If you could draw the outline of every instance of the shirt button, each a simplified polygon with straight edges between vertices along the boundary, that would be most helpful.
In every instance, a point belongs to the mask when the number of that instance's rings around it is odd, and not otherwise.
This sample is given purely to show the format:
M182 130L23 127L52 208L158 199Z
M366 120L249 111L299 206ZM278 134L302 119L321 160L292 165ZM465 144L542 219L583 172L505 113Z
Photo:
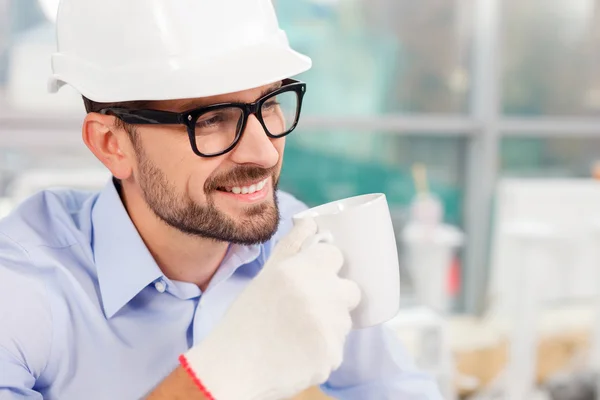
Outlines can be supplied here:
M166 283L162 280L158 281L154 284L156 290L161 293L164 293L166 289Z

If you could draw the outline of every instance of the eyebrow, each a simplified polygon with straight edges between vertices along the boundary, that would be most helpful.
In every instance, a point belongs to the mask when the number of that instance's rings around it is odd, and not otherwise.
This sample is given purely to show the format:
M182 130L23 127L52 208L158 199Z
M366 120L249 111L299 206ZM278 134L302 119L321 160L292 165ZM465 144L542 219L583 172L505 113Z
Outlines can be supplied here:
M207 106L213 104L218 104L216 103L206 103L201 100L197 99L192 99L185 102L179 107L182 110L187 110ZM273 92L278 89L282 87L282 82L280 81L273 84L263 90L257 99L265 96L268 94ZM245 103L245 101L238 99L231 99L225 103Z

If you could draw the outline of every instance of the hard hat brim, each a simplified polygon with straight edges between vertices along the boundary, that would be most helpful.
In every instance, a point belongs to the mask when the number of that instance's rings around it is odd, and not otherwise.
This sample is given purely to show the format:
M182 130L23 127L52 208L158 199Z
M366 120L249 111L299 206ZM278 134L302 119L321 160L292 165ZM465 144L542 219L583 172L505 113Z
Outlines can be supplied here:
M143 60L138 63L117 68L105 69L89 64L64 54L53 54L52 61L55 73L50 79L48 88L53 94L66 84L70 85L86 97L94 101L104 103L149 100L169 100L208 97L251 89L292 77L310 69L312 63L310 58L280 44L264 43L259 45L251 46L235 53L213 58L208 62L199 58L172 58L164 61L159 65L144 64ZM90 75L96 78L90 80Z

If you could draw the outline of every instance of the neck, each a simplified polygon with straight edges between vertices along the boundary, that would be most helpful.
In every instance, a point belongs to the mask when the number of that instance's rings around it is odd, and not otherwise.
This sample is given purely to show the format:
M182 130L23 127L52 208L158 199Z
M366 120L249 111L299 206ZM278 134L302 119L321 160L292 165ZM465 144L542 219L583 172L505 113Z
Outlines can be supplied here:
M222 261L227 251L228 243L186 234L168 225L154 214L145 203L140 192L124 183L121 193L122 201L145 244L165 276L172 280L193 283L200 287L204 292Z

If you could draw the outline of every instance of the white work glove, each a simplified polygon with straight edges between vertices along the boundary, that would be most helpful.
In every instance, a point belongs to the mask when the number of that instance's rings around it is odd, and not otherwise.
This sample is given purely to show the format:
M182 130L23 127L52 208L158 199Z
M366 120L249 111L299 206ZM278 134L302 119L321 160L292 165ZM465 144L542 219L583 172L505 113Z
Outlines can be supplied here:
M215 400L278 400L292 397L308 387L326 382L332 371L342 364L345 339L351 328L350 312L360 302L360 290L355 283L337 276L344 261L341 252L332 244L316 243L300 251L304 243L314 239L317 229L313 220L305 220L300 222L275 248L264 268L235 301L220 323L204 341L182 356L182 362Z

